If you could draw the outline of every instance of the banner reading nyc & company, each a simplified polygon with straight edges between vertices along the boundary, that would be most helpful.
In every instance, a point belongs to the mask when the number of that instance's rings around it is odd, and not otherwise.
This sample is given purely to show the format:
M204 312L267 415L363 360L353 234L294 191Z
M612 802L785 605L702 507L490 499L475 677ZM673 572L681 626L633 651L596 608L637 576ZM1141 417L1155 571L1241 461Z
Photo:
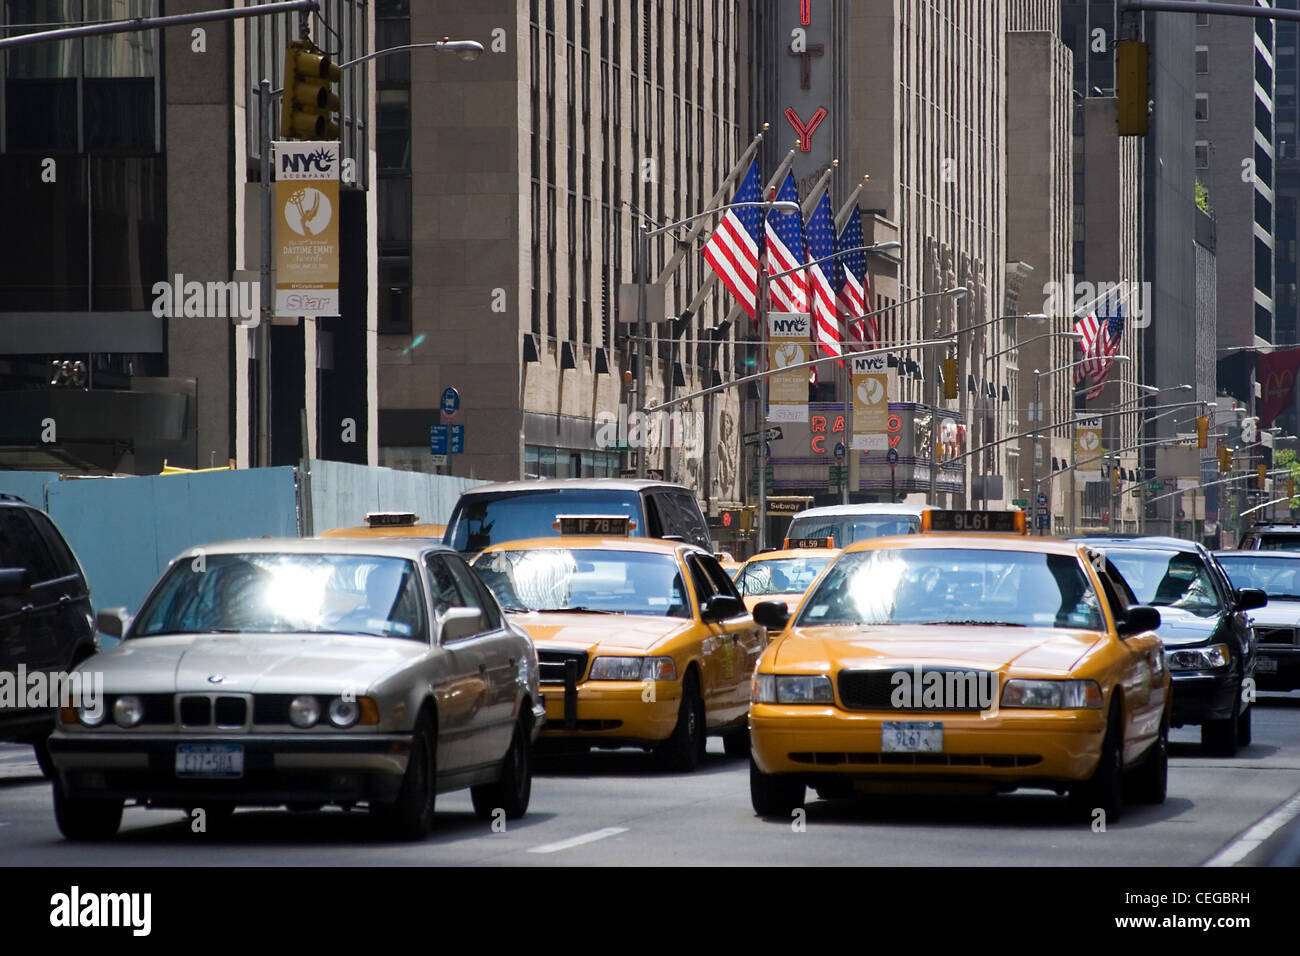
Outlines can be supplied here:
M883 354L873 355L853 355L851 361L853 416L853 434L851 438L851 448L857 450L888 451L888 428L889 410L887 396L888 357Z
M275 142L276 241L275 246L276 290L275 314L288 316L339 316L339 142Z
M768 420L775 422L805 422L809 420L808 400L809 394L809 369L805 368L779 372L777 370L809 361L811 323L809 314L772 312L768 314L769 368L772 372L768 379Z

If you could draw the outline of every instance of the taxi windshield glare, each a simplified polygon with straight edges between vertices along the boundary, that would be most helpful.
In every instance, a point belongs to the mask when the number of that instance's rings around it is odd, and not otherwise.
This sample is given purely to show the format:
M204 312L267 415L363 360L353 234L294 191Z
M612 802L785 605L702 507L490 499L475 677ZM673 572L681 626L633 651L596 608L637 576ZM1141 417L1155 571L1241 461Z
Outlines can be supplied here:
M803 605L798 626L907 624L998 625L1104 630L1098 596L1077 557L1017 551L953 548L908 548L843 553Z
M482 554L471 565L508 612L563 611L681 617L690 617L690 607L678 562L673 554L595 549L545 548L541 549L494 551Z
M1106 551L1108 558L1120 571L1141 604L1184 609L1197 614L1212 614L1221 610L1221 599L1211 579L1209 569L1197 554L1190 552L1172 552L1117 548Z
M737 587L742 595L801 593L807 589L830 561L831 555L821 557L788 558L754 561L747 564L736 580Z

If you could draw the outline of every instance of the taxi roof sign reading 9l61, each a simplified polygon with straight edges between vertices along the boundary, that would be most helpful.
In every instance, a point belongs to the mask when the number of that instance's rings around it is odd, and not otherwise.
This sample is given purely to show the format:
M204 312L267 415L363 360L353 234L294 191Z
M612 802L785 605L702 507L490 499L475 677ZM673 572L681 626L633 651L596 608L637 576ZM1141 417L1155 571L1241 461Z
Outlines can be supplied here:
M636 522L626 515L557 515L552 527L563 535L598 535L627 536L636 526Z
M833 537L809 538L790 538L786 537L783 542L783 549L822 549L835 547Z
M408 512L374 512L366 514L365 519L368 526L372 527L403 526L414 526L418 521L418 515Z
M1026 534L1027 530L1024 511L1015 511L939 510L924 511L921 517L921 532L990 532Z

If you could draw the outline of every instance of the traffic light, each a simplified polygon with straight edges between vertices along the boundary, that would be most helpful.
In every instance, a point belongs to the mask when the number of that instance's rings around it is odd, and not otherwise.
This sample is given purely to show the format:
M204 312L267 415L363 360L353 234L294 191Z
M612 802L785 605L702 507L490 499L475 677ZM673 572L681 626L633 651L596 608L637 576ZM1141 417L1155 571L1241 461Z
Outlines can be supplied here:
M1199 416L1196 423L1197 435L1197 449L1204 449L1208 447L1208 438L1209 416Z
M1138 41L1120 41L1115 44L1115 74L1117 105L1118 135L1123 136L1144 136L1148 133L1149 71L1149 45Z
M955 399L959 397L957 363L957 358L945 358L942 363L943 391L943 399Z
M1222 445L1218 448L1219 468L1219 473L1224 474L1231 472L1233 461L1233 452L1229 447Z
M1266 488L1267 474L1267 465L1260 463L1262 464L1257 465L1257 488L1262 489Z
M340 99L331 88L331 84L338 82L341 76L340 68L333 64L329 56L308 40L294 40L286 49L285 72L285 85L282 100L281 133L285 139L330 140L339 139L339 127L332 116L340 110Z

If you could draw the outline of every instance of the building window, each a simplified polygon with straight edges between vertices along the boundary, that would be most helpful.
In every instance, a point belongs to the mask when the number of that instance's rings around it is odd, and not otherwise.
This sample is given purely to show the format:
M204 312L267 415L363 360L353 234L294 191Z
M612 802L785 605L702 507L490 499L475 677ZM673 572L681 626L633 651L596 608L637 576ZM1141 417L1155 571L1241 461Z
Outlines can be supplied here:
M1209 117L1209 94L1201 93L1197 93L1195 99L1195 117L1196 121L1201 122L1208 121Z
M1195 26L1208 26L1209 22L1208 18L1209 15L1204 13L1195 13Z
M1195 72L1199 75L1205 75L1209 73L1209 51L1207 46L1197 46L1195 50Z
M524 478L568 478L617 477L620 472L620 456L618 452L598 450L579 450L531 445L525 445Z
M1195 145L1196 169L1208 169L1210 165L1210 149L1208 141L1197 141Z
M412 330L411 258L412 220L410 71L408 53L397 53L377 59L376 108L376 151L378 175L377 182L378 306L377 331L382 334L409 334ZM379 0L375 10L377 49L410 44L409 4L404 0Z

